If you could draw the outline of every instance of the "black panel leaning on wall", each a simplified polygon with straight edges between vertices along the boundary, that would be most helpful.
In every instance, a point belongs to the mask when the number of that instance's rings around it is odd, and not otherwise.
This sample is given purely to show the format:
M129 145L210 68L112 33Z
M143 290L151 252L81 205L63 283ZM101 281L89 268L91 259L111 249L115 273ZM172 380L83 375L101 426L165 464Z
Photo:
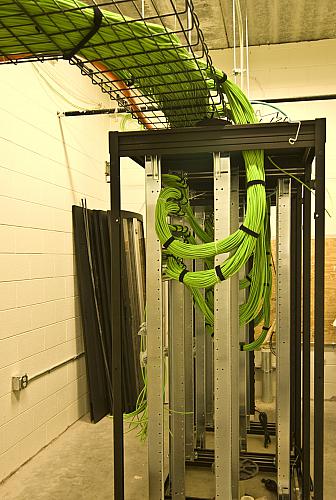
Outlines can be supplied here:
M109 219L107 211L89 210L83 207L73 206L74 242L78 285L89 391L91 420L95 423L108 414L113 414L112 387L112 346L110 309L111 299L111 261ZM138 331L143 320L144 288L144 279L138 279L137 272L144 276L144 270L136 267L135 256L144 252L142 218L139 214L122 212L122 293L123 315L122 319L123 339L123 395L124 413L134 411L138 394L142 387L139 358L140 342ZM136 244L138 251L133 250Z

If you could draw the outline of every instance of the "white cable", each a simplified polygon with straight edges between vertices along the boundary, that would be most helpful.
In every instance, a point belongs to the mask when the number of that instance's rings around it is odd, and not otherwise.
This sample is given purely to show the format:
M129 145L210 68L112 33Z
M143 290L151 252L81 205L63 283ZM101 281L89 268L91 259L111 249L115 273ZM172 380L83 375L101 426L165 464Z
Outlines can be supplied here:
M249 80L250 76L249 69L249 45L248 30L248 26L247 7L246 9L245 26L246 46L246 71L247 91L247 96L249 100L250 98L250 84Z
M36 63L32 63L33 68L41 80L59 97L75 108L83 110L87 109L88 105L96 107L101 107L101 104L89 98L82 93L81 97L77 91L77 96L72 89L65 84L64 80L58 81L57 76L46 69L46 67L42 67ZM73 102L73 98L74 99L84 105L77 104ZM67 93L67 97L63 95Z
M235 84L237 83L236 80L236 23L235 4L235 0L232 0L233 14L233 71Z
M268 344L271 336L274 331L275 333L275 329L276 319L274 319L274 320L271 325L271 326L268 330L267 334L264 341L262 345L264 345Z

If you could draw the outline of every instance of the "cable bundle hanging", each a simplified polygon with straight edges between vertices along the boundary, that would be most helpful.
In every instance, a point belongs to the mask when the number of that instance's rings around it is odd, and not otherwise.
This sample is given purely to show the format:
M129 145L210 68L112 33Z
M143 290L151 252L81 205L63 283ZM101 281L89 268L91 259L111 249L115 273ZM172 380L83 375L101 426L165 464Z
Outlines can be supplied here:
M93 6L77 0L18 0L0 5L0 62L41 61L48 59L66 59L78 66L83 74L88 76L106 93L128 109L146 128L161 127L167 123L171 126L191 126L207 116L225 114L225 105L221 88L219 84L191 2L187 1L180 13L173 0L164 5L170 11L163 14L156 2L150 0L145 8L152 14L145 19L134 1L129 0L101 2L103 9L99 8L99 1ZM185 8L189 10L191 26L184 26ZM132 19L123 13L131 9L137 19ZM172 25L171 20L175 20L175 30L169 29L166 25Z

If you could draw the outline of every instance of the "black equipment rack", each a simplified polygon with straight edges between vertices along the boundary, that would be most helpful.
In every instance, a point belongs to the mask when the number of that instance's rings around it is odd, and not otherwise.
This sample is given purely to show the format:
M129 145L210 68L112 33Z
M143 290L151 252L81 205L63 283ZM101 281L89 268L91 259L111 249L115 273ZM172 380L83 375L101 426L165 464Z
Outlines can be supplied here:
M324 242L325 234L325 156L326 122L323 118L301 122L297 140L288 141L296 136L298 124L285 122L253 125L216 127L194 127L181 129L132 132L110 132L109 141L111 172L110 194L111 198L112 266L112 347L114 418L114 494L117 500L124 499L124 448L121 368L122 364L120 247L121 241L120 218L120 157L130 157L143 166L146 155L160 155L162 168L169 167L169 160L174 160L174 169L179 155L183 161L183 168L189 162L195 172L216 151L230 153L241 167L240 176L245 177L240 155L241 150L263 149L265 153L266 188L271 195L277 179L287 177L284 173L276 169L267 158L271 157L281 168L294 175L315 190L315 223L314 322L315 347L314 352L314 413L313 417L314 471L312 476L310 461L310 435L311 431L310 384L311 371L310 360L311 318L311 191L307 189L302 190L300 182L294 183L291 220L291 267L291 289L293 300L291 315L292 328L291 335L291 365L293 381L291 426L292 434L292 446L304 500L310 499L311 475L313 479L315 500L323 500L324 436L324 278L325 256ZM315 157L315 181L311 180L312 163Z

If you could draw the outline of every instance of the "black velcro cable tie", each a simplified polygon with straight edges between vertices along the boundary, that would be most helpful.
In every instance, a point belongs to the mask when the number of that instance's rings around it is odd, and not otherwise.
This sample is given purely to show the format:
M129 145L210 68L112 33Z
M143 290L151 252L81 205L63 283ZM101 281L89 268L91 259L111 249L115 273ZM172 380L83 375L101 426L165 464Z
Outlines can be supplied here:
M179 277L179 281L182 283L183 283L184 277L188 272L188 271L189 270L185 269L180 273Z
M247 234L253 236L254 238L258 238L259 237L259 233L254 232L254 231L247 227L242 224L239 228L239 229L243 231Z
M258 184L265 186L266 184L264 180L252 180L248 182L247 181L246 187L248 188L254 185L260 185Z
M271 326L264 326L263 325L262 330L268 331L270 327Z
M97 5L96 4L93 8L94 12L94 16L93 25L91 29L79 43L69 51L68 51L63 55L65 59L69 60L77 54L87 43L97 32L101 26L103 15Z
M240 351L243 351L244 349L245 342L244 344L244 342L240 342L239 346L240 344Z
M166 250L170 245L175 239L174 236L172 236L162 245Z
M270 255L272 253L270 252L266 252L266 255Z
M227 79L228 78L227 74L223 72L222 76L221 78L217 78L218 83L224 83Z
M225 279L224 275L223 275L221 270L220 265L217 265L215 268L216 275L217 275L220 280L220 281L224 281Z
M179 198L175 198L176 201L179 202L183 200L184 199L184 195L181 191L180 193L180 197Z
M246 279L251 283L252 280L250 276L249 277L247 274Z

